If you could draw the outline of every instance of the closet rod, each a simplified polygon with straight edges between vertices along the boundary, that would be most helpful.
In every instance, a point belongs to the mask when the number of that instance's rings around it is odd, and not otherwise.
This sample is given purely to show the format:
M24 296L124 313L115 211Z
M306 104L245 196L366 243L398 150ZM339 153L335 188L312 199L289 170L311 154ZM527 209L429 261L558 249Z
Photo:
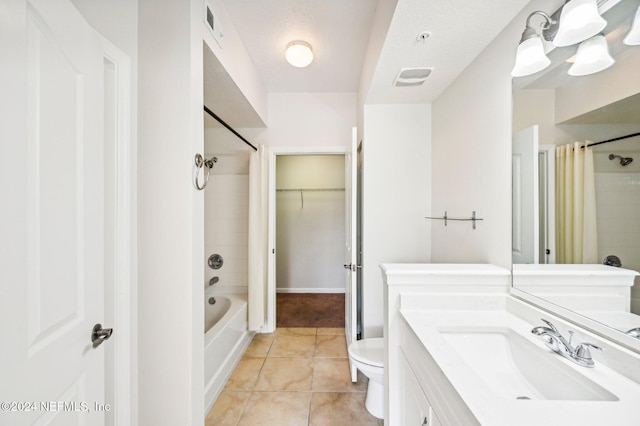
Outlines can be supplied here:
M345 191L345 188L298 188L296 189L276 189L277 192L294 192L307 191L313 192L334 191Z
M635 133L624 136L614 138L603 141L598 142L589 144L588 146L594 146L611 142L613 142L633 137L638 136L640 136L640 132L636 132L638 133Z
M208 113L209 115L215 119L226 128L239 138L246 144L250 146L255 151L259 150L258 149L246 139L242 136L219 117L214 113L205 105L204 106L204 111Z

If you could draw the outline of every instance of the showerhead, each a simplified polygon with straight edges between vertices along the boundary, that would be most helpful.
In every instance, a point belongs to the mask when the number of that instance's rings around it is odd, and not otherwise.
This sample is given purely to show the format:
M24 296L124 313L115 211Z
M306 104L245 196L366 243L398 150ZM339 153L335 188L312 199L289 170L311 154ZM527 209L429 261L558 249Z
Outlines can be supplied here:
M626 166L630 164L633 160L633 158L629 157L621 157L623 156L613 154L609 154L609 160L614 160L612 159L619 158L620 160L620 165L622 166Z

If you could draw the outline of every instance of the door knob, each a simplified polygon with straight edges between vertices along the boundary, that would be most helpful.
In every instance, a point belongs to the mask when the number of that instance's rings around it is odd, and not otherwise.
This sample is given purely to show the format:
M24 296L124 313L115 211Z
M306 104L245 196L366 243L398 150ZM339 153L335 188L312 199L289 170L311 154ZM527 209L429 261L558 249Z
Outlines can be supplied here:
M94 348L98 347L102 342L110 338L112 334L113 330L112 328L102 328L102 325L98 323L93 327L91 336L91 340Z

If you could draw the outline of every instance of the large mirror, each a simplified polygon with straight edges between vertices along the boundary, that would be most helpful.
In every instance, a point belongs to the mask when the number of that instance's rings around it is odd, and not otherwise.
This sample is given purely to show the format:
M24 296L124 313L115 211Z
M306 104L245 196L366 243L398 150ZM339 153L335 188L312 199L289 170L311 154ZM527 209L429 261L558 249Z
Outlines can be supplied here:
M619 0L599 3L610 3L602 15L608 22L603 34L615 63L605 71L578 77L567 74L575 59L578 46L555 48L547 54L552 65L534 75L513 78L513 209L513 286L517 291L583 319L588 323L604 327L621 343L640 351L640 333L637 339L628 331L640 325L640 280L634 271L640 271L640 46L622 43L631 28L640 0ZM580 279L571 281L567 276L577 273ZM591 148L583 149L585 141Z

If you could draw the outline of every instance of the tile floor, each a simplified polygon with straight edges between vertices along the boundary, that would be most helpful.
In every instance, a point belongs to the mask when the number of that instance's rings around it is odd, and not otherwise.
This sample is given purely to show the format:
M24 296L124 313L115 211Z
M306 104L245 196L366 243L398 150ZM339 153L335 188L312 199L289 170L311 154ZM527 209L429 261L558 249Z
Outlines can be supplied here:
M278 328L274 334L257 334L254 338L206 419L206 426L237 426L241 425L290 426L383 426L383 421L371 416L364 406L368 379L359 373L358 383L351 383L344 328Z

